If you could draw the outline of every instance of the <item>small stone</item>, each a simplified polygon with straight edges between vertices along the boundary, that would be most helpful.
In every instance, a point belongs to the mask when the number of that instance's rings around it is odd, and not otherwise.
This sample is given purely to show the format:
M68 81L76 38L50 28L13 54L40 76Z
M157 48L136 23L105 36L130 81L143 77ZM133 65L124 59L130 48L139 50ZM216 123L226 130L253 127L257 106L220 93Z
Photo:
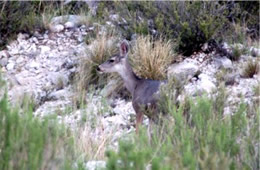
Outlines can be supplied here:
M106 162L104 161L88 161L85 166L87 168L85 169L91 170L102 169L106 167Z
M70 29L76 27L75 23L68 21L70 22L66 22L65 24L65 28Z
M24 40L30 36L28 34L24 34L20 33L17 35L17 40L20 41L20 40Z
M208 75L204 74L200 74L199 76L200 82L198 86L203 90L207 92L208 93L209 93L214 89L216 88L216 85L212 82L210 77Z
M56 33L60 32L64 30L64 26L60 24L56 25L52 25L51 24L50 29L52 32L56 32Z
M168 70L168 77L174 76L175 77L182 82L184 82L188 79L193 77L197 73L199 69L198 64L193 60L187 61L189 60L183 60L185 61L177 64L172 65Z
M232 69L233 68L232 61L226 57L217 57L219 58L215 58L213 59L214 63L217 67L218 68Z
M8 64L7 65L6 67L8 71L13 70L15 66L15 64L16 63L12 62Z
M34 61L32 61L29 65L30 68L38 69L40 66L40 64L38 62Z
M84 40L83 36L80 34L77 39L79 43L83 42Z
M2 50L4 51L0 51L0 59L3 58L9 58L10 56L9 52L6 50Z
M1 59L0 60L0 64L3 68L4 67L7 65L8 61L8 59L7 58L3 58Z
M44 39L48 39L49 38L48 34L45 33L43 37Z
M51 50L49 46L40 46L39 48L41 49L41 53L46 53L50 51Z
M39 42L37 38L35 37L32 38L32 39L35 44L38 44Z
M250 51L252 56L255 57L259 57L260 55L260 49L252 47L251 46Z

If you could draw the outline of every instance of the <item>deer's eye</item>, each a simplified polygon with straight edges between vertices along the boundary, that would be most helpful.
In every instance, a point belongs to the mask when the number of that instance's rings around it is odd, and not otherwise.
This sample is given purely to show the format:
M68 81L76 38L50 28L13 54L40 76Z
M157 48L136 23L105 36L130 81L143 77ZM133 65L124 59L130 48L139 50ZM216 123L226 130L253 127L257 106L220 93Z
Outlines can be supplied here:
M113 59L108 60L109 63L112 63L116 60Z

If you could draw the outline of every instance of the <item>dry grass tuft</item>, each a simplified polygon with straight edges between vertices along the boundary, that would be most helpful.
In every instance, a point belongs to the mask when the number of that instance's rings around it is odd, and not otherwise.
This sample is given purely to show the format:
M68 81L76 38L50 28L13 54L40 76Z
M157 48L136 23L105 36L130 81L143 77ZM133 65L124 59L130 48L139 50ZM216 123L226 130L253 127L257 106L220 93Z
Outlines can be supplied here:
M250 60L251 61L247 62L243 71L243 77L248 78L253 78L254 75L259 73L260 72L259 69L259 65L258 61L254 61Z
M137 75L141 76L143 78L158 80L161 80L166 78L167 77L166 72L166 70L169 65L173 61L174 57L173 49L173 45L171 41L167 41L161 38L157 40L153 40L150 36L141 36L139 37L138 37L130 55L130 59L135 71Z
M78 137L77 135L75 136L76 146L79 150L82 154L83 153L85 158L93 160L104 160L105 158L105 153L107 149L107 146L112 143L111 142L113 134L105 132L101 127L98 129L97 129L99 132L97 136L93 130L90 126L85 126L85 127L79 130Z
M117 44L119 40L115 37L113 32L109 33L97 34L97 38L90 44L85 57L81 58L81 60L79 66L79 73L76 78L76 91L80 93L78 94L83 94L92 84L96 87L103 87L107 82L107 75L100 75L97 71L97 67L108 59L109 57L118 52ZM85 97L81 95L81 100Z

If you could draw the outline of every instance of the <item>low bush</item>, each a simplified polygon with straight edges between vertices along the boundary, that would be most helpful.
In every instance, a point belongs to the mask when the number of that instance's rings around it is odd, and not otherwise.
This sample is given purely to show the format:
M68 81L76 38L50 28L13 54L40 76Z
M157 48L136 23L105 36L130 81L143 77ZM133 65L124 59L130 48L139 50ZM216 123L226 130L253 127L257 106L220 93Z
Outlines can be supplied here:
M186 56L187 56L201 49L202 45L211 39L215 39L218 41L223 40L234 43L240 42L241 43L245 41L248 35L256 39L259 37L259 22L258 24L259 16L257 12L259 8L259 2L249 2L245 3L235 2L205 2L207 1L201 2L197 1L191 2L168 2L164 1L136 2L120 2L116 1L109 3L104 2L98 9L100 18L107 21L109 12L118 13L127 23L122 22L118 23L115 23L126 38L131 39L132 35L136 33L137 34L145 35L149 34L155 37L163 36L169 39L174 39L177 43L176 50ZM238 31L244 29L242 32Z
M19 170L28 169L72 169L74 165L72 164L76 164L76 153L74 149L73 139L69 131L66 130L63 126L53 119L47 119L40 120L34 117L30 106L27 110L20 111L11 107L8 102L7 95L5 92L5 95L0 98L0 145L0 169L4 170L21 169Z
M38 1L1 1L0 4L0 49L4 47L8 42L10 40L14 39L19 32L33 33L35 30L42 31L49 27L48 25L52 16L58 15L71 14L79 14L83 11L88 12L88 7L86 3L78 2L71 2L65 6L63 2L56 1L50 2L40 0Z
M126 140L121 141L118 152L110 151L107 152L107 169L144 169L149 167L151 169L224 169L259 169L259 130L259 109L254 111L253 120L247 116L248 110L247 106L243 103L239 105L233 115L223 115L224 109L224 105L226 98L222 91L216 99L204 97L200 97L195 100L187 100L188 104L182 103L178 109L172 100L165 100L164 103L168 103L166 108L174 121L171 123L168 121L158 128L154 128L151 134L151 138L148 138L145 129L132 141Z

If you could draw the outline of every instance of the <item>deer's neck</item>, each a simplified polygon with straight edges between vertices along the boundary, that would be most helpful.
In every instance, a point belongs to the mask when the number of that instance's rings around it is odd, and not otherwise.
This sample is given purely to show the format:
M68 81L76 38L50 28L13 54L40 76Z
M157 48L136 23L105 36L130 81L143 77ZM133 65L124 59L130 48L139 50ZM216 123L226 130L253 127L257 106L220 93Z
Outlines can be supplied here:
M140 80L133 71L131 66L130 65L128 61L126 61L125 66L122 71L123 72L119 72L120 75L124 81L124 83L126 87L128 90L132 95L133 97L134 91L137 85L139 80Z

